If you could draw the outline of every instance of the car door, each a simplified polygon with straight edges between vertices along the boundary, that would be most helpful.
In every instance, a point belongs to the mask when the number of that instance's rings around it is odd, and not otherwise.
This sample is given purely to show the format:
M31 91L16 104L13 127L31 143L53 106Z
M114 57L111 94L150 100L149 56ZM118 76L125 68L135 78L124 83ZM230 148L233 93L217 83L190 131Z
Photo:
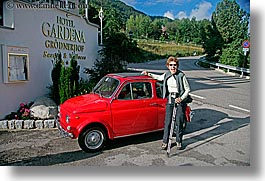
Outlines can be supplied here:
M163 93L162 83L157 81L155 84L155 87L156 91L155 89L156 95L155 93L156 99L158 116L157 114L157 128L160 129L164 128L164 124L166 108L167 99L162 97Z
M116 98L112 103L111 106L113 125L113 131L117 136L121 136L130 134L134 134L142 132L146 132L154 130L157 124L157 107L155 103L154 104L154 99L151 82L129 82L122 87L121 90Z

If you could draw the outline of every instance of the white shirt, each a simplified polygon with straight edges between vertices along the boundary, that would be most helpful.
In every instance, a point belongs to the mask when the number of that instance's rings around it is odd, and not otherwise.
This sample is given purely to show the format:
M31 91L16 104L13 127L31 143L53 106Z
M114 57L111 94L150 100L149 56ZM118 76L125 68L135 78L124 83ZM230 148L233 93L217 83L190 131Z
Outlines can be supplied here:
M172 77L168 78L167 82L168 88L169 93L174 93L172 92L178 93L178 88L177 83L174 77L175 76L170 76Z
M178 87L175 79L172 75L170 78L169 77L167 81L168 89L169 93L173 92L177 92L178 94ZM180 100L184 100L189 94L190 90L189 84L185 75L183 78L183 86L185 91L184 92L180 98L182 99ZM159 75L148 73L149 76L160 81L163 81L165 77L166 72L165 74Z

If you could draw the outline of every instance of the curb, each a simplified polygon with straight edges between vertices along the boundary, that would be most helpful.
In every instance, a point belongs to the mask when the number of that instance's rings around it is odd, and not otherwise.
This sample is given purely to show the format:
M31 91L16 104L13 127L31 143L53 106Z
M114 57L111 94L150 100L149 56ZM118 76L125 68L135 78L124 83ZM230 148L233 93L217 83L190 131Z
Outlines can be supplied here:
M57 127L57 125L55 119L49 119L45 120L0 120L0 130L4 130L9 129L14 130L31 129L42 129L53 128Z

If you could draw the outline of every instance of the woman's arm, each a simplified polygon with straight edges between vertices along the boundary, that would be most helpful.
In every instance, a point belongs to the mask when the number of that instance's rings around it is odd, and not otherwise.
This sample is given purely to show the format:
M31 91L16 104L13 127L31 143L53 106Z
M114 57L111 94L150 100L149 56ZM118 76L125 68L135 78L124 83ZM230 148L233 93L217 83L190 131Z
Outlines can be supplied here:
M152 73L148 73L147 71L143 71L141 74L147 75L153 78L154 79L158 80L159 81L163 81L165 76L165 73L161 75L154 74Z
M190 87L188 82L186 76L183 76L183 86L185 91L184 92L180 98L182 99L180 100L185 100L183 99L187 98L188 95L190 91Z

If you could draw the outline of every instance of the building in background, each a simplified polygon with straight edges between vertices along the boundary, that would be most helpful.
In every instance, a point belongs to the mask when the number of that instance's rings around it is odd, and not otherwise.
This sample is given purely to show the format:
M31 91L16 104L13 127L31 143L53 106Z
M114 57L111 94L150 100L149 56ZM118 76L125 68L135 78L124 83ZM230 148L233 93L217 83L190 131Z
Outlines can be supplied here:
M15 0L5 0L0 2L0 94L0 119L4 118L9 113L17 110L20 103L25 103L33 101L37 98L49 94L48 86L52 84L51 73L53 66L52 61L58 52L61 53L64 61L69 61L71 56L75 56L80 66L80 76L87 79L87 75L83 73L83 68L91 68L98 57L99 44L98 43L98 32L99 26L91 23L85 18L78 14L79 9L74 0L42 0L38 1L34 0L21 1Z

